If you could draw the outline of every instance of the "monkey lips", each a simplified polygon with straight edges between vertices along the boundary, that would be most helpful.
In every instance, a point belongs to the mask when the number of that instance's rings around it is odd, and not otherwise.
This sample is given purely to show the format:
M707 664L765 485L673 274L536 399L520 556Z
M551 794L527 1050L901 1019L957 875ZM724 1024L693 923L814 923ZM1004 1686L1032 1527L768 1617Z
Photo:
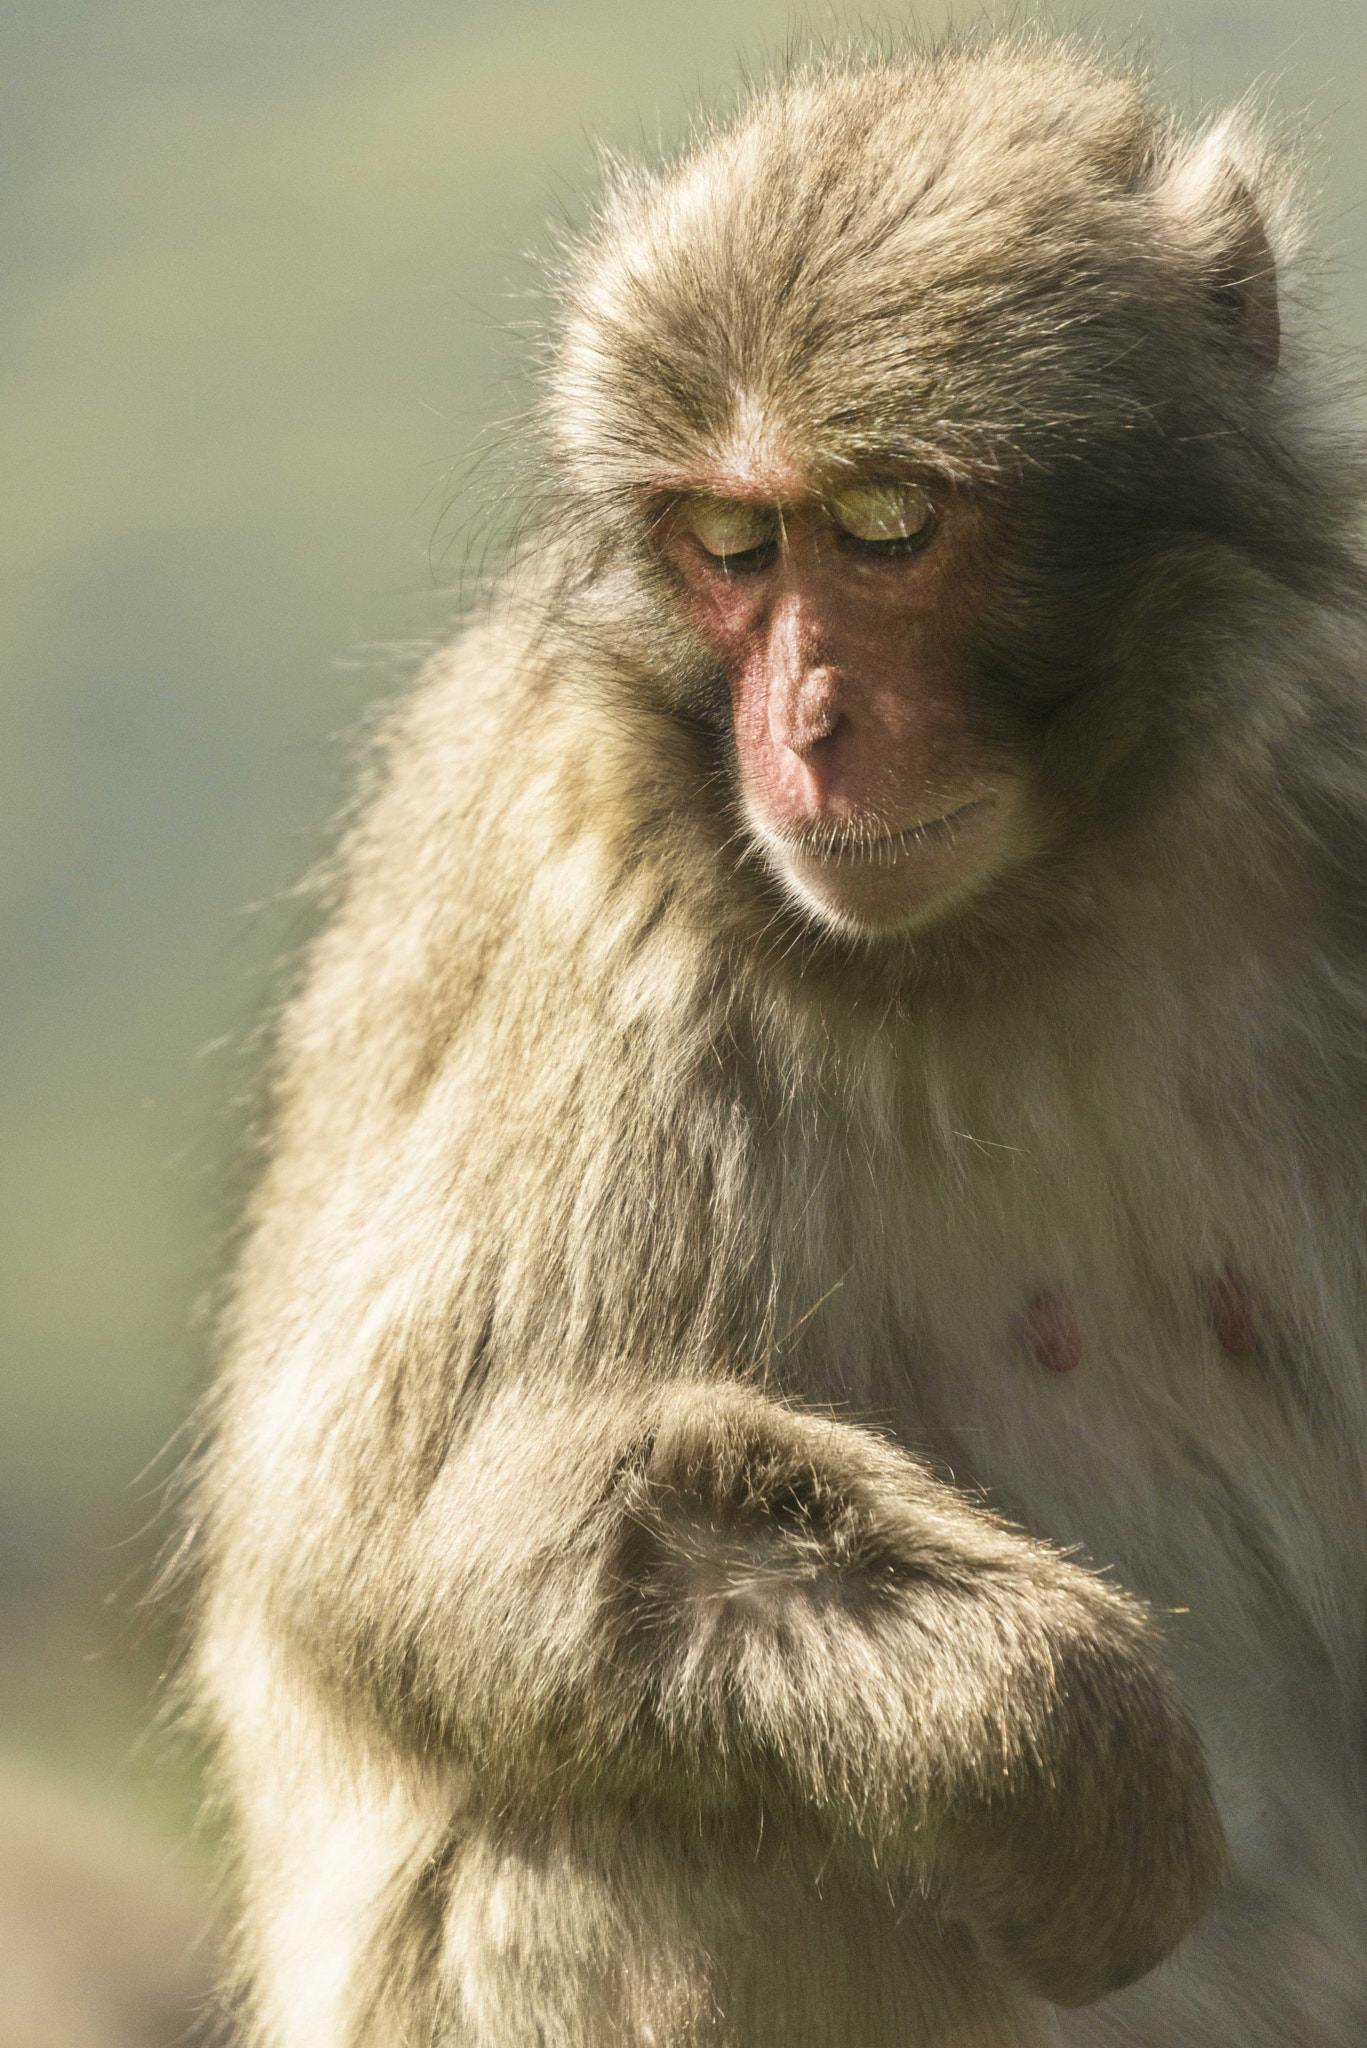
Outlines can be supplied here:
M819 825L804 832L782 832L772 827L753 805L747 805L752 831L779 879L817 916L844 927L873 930L896 928L951 898L991 869L1007 846L1010 797L992 790L944 813L890 832L875 818Z

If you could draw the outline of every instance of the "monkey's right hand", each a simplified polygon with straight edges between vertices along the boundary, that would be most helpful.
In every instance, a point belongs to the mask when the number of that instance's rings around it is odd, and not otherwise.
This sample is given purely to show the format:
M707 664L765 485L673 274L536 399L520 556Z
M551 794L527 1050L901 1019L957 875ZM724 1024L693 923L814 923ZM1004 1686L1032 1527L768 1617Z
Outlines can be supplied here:
M690 1754L697 1782L716 1772L733 1781L743 1760L771 1798L791 1793L937 1888L1017 1981L1058 2004L1082 2003L1132 1980L1160 1961L1210 1902L1225 1875L1225 1848L1197 1737L1163 1672L1156 1635L1137 1602L1006 1527L875 1434L727 1386L675 1397L649 1442L621 1472L622 1539L614 1564L623 1647L632 1645L669 1752Z
M562 1432L502 1412L451 1461L427 1503L455 1544L430 1524L420 1548L460 1582L452 1628L438 1628L428 1607L421 1640L390 1658L389 1724L415 1714L429 1755L435 1715L509 1825L539 1826L547 1814L622 1815L692 1846L745 1831L810 1847L814 1859L851 1852L972 1929L981 1948L1017 1985L1059 2004L1083 2003L1132 1980L1162 1959L1212 1900L1225 1872L1225 1849L1197 1738L1164 1672L1157 1637L1138 1603L983 1511L878 1435L727 1383L698 1382L567 1408Z

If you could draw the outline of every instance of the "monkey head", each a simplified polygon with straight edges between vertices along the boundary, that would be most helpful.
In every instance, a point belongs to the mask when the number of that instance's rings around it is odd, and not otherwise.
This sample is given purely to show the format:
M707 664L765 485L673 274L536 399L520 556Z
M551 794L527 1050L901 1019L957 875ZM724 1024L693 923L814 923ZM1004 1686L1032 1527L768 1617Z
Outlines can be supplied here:
M1004 98L1002 64L957 66L953 96L938 90L936 59L780 86L741 127L708 137L670 174L620 186L589 243L571 301L550 405L569 522L619 562L655 632L652 675L715 730L745 830L780 889L820 923L873 938L942 917L1122 813L1112 771L1153 775L1173 673L1174 607L1144 606L1156 578L1172 589L1223 554L1276 553L1277 502L1288 490L1273 420L1278 321L1273 265L1248 173L1236 167L1230 134L1183 141L1136 83L1023 50Z

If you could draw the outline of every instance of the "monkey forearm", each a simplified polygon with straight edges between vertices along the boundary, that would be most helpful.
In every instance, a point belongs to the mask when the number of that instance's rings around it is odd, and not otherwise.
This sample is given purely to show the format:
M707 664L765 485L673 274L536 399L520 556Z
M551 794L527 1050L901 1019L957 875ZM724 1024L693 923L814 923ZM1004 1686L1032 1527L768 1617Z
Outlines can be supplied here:
M726 1829L781 1810L804 1829L862 1837L880 1860L946 1886L1027 1976L1041 1953L1051 1996L1096 1995L1099 1965L1077 1928L1096 1919L1099 1861L1113 1865L1115 1829L1130 1829L1133 1890L1110 1883L1105 1909L1134 1923L1105 1953L1104 1980L1128 1976L1162 1953L1215 1882L1221 1854L1193 1740L1159 1677L1139 1611L1089 1575L998 1525L877 1436L726 1384L694 1383L534 1407L520 1391L492 1398L484 1423L447 1462L396 1548L357 1544L352 1576L306 1589L296 1575L286 1581L314 1643L328 1635L334 1679L424 1750L436 1739L468 1762L499 1811L528 1823L552 1807L648 1812L652 1828ZM1163 1903L1158 1925L1136 1903L1147 1888ZM297 1575L308 1539L280 1567Z

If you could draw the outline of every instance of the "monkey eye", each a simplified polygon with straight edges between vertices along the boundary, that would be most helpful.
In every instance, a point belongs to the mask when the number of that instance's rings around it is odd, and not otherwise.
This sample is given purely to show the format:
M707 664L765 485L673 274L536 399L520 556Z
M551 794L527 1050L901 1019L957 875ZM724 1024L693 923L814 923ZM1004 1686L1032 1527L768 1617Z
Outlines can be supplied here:
M687 500L682 511L683 524L708 554L721 560L756 555L774 543L779 528L776 509L725 498L698 496Z
M935 507L929 492L917 483L891 480L853 486L831 500L829 510L836 523L847 537L881 552L900 552L910 544L928 537L934 518Z

